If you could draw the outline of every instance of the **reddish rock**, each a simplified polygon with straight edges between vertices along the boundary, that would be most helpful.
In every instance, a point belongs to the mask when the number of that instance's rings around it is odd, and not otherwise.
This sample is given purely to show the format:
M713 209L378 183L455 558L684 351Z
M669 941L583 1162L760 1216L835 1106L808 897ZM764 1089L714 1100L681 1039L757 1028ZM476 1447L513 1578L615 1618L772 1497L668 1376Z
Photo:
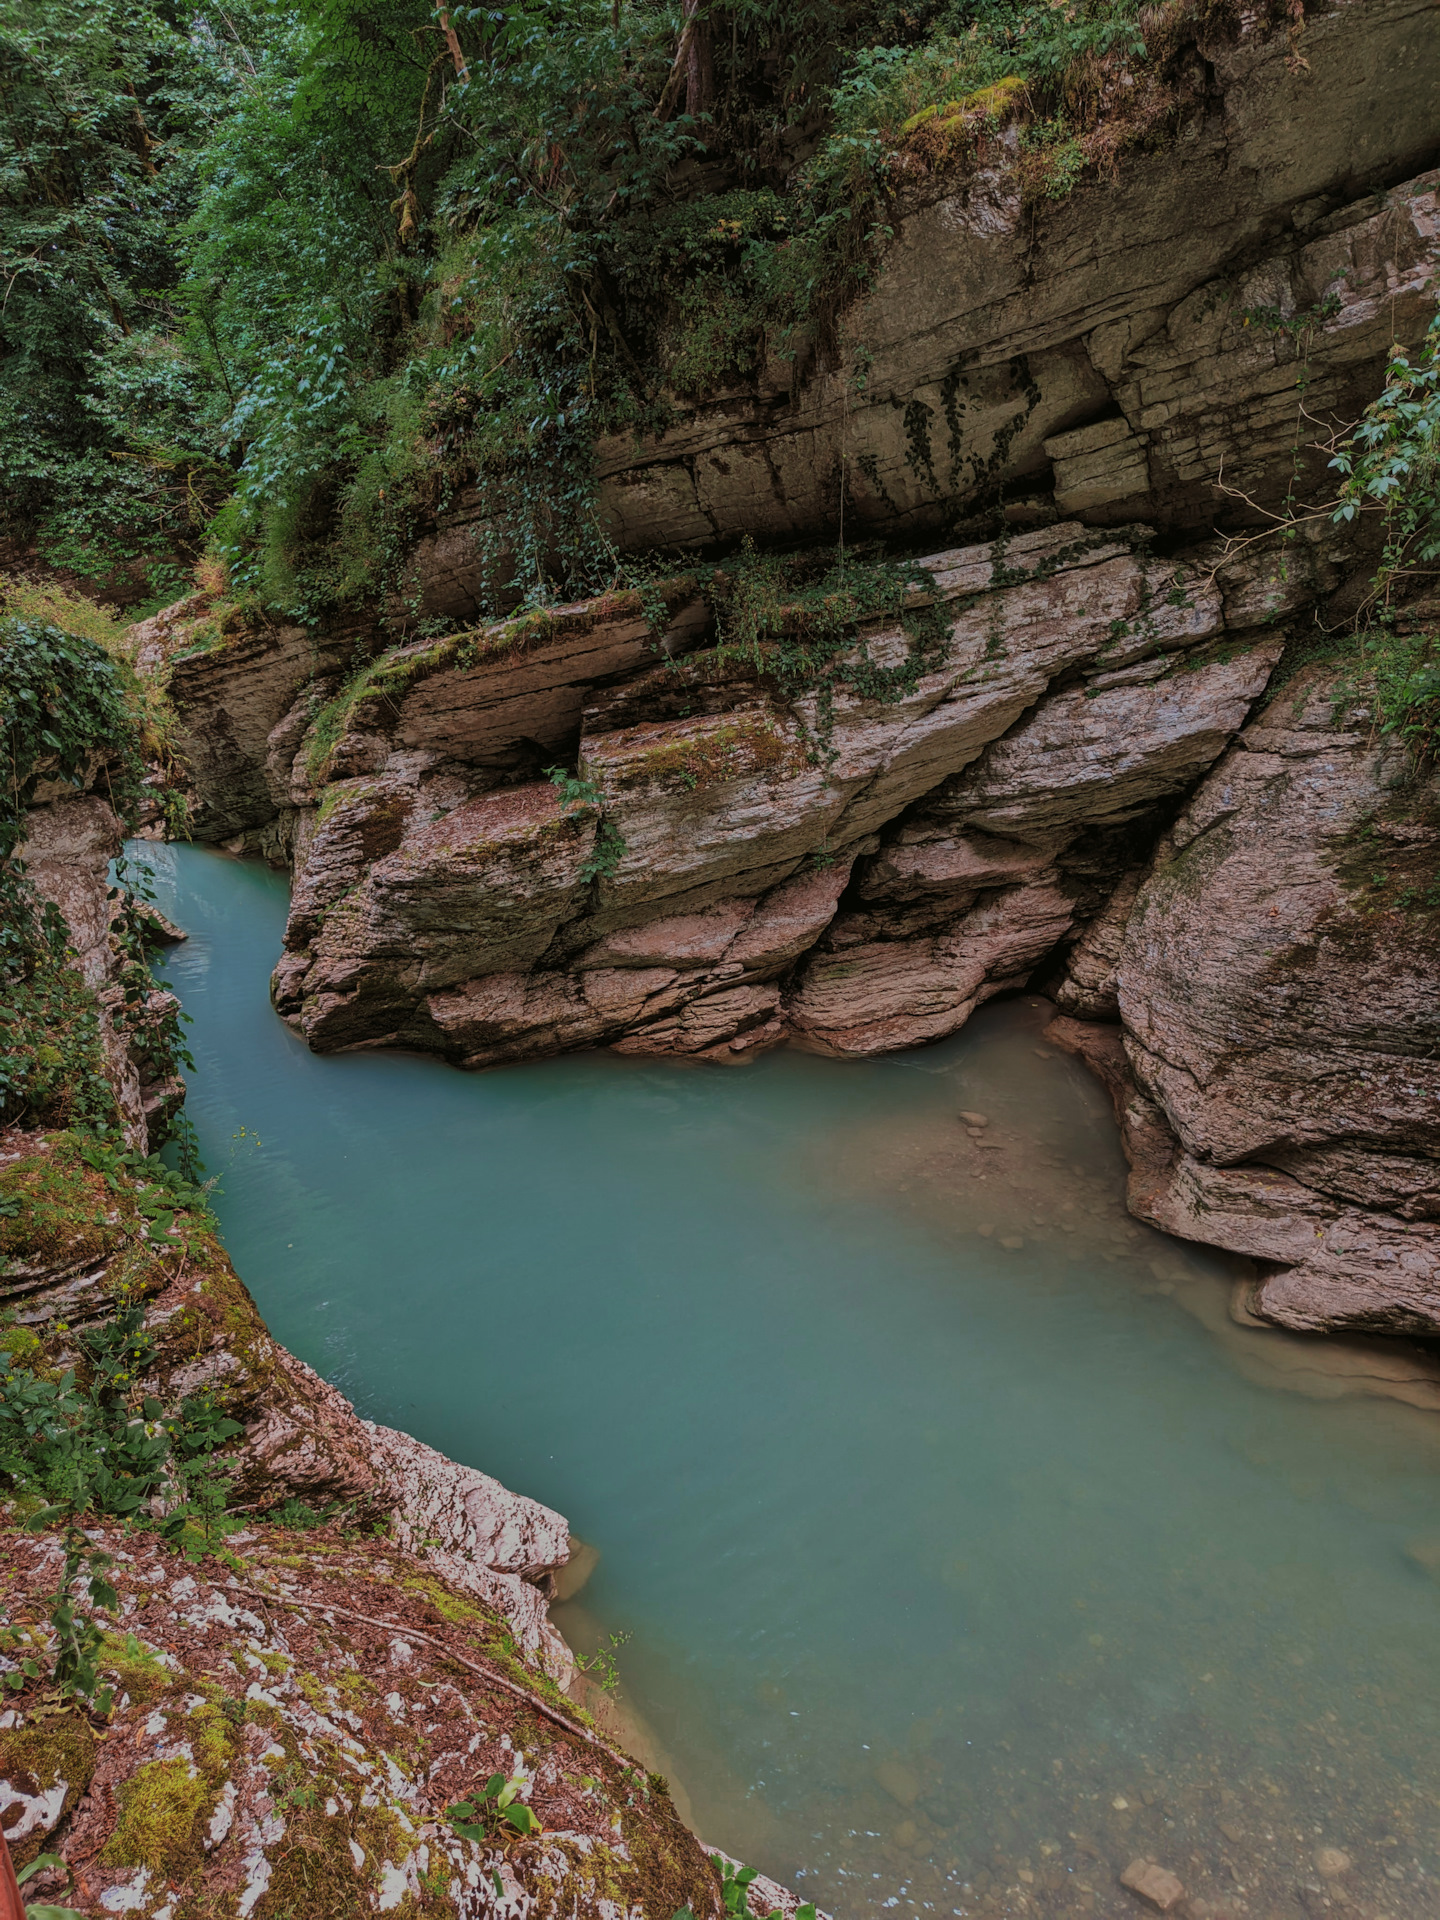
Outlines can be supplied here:
M1120 1876L1121 1884L1136 1893L1161 1912L1167 1912L1184 1898L1184 1887L1175 1874L1148 1859L1140 1858L1131 1862Z

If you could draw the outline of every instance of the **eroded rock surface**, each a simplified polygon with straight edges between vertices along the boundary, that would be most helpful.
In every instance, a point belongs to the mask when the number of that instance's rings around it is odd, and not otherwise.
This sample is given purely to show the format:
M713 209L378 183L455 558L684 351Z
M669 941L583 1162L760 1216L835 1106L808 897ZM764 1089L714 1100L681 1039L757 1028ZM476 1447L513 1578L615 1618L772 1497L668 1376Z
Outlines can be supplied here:
M1352 420L1375 394L1392 341L1418 342L1431 316L1440 237L1434 148L1440 17L1420 0L1339 0L1281 28L1261 13L1166 17L1167 144L1125 153L1114 177L1038 207L1022 204L1012 129L960 176L909 181L874 285L840 325L869 354L864 388L802 346L788 371L772 358L751 388L679 406L663 436L600 447L598 469L617 544L692 555L667 584L421 642L279 630L195 639L205 608L162 616L149 642L188 728L202 836L294 865L293 909L273 983L275 1007L316 1049L404 1045L477 1068L591 1045L730 1061L783 1042L855 1056L953 1034L987 997L1044 981L1067 1013L1124 1032L1135 1206L1147 1219L1265 1261L1253 1308L1291 1326L1437 1331L1429 880L1366 881L1420 872L1431 815L1357 720L1334 730L1320 681L1294 682L1256 718L1286 644L1353 611L1373 561L1363 538L1320 517L1272 548L1216 540L1213 526L1252 527L1326 472L1314 422ZM903 620L860 627L850 657L805 681L775 636L754 650L713 645L726 593L693 557L737 541L833 536L843 496L846 524L915 545L933 528L965 541L923 559ZM463 498L413 559L425 614L462 622L482 604L472 503Z
M156 1917L184 1909L313 1920L432 1907L471 1920L551 1920L689 1909L701 1920L720 1920L720 1878L676 1812L665 1785L597 1734L546 1675L519 1655L507 1616L450 1581L438 1560L376 1540L263 1526L232 1537L230 1566L212 1559L187 1567L141 1536L97 1527L91 1542L114 1557L109 1573L120 1599L99 1663L118 1703L109 1724L23 1689L0 1712L0 1822L19 1863L57 1852L74 1872L82 1911ZM0 1619L18 1635L0 1670L16 1674L31 1630L42 1644L61 1551L53 1539L0 1530ZM478 1793L493 1773L515 1781L538 1826L527 1838L495 1820L493 1836L462 1838L445 1809ZM56 1898L64 1879L53 1870L30 1882L27 1894Z
M1251 1255L1264 1264L1245 1304L1255 1315L1298 1330L1350 1330L1433 1336L1440 1331L1440 1025L1440 798L1435 775L1380 738L1340 672L1313 667L1281 690L1215 766L1163 842L1117 937L1113 918L1083 953L1080 981L1059 998L1101 1013L1112 999L1123 1021L1123 1048L1069 1033L1112 1083L1132 1162L1131 1210L1165 1230Z
M598 689L582 710L573 784L514 777L532 714L508 647L480 641L448 735L434 707L427 751L407 731L408 692L384 718L363 693L331 758L343 770L298 817L293 907L274 987L276 1006L318 1049L390 1043L430 1048L473 1067L590 1044L730 1058L791 1038L823 1051L863 1053L951 1033L986 995L1019 982L1100 904L1119 874L1132 831L1208 767L1244 720L1281 650L1274 630L1255 626L1256 579L1274 577L1272 559L1239 569L1157 558L1143 529L1096 534L1066 523L919 562L911 602L936 620L922 654L911 631L875 623L824 692L786 686L761 658L745 671L709 648ZM485 712L485 758L472 759L468 712ZM376 667L378 677L414 671L405 650ZM358 732L368 742L363 774L345 752Z
M1298 361L1307 358L1311 416L1352 419L1370 399L1391 338L1414 342L1426 325L1435 219L1434 177L1414 177L1435 162L1440 26L1426 0L1347 0L1305 14L1303 71L1260 8L1198 26L1172 81L1173 142L1124 157L1116 175L1053 200L1027 204L1007 138L965 178L907 189L890 217L895 232L871 292L845 318L834 366L772 357L755 383L686 406L658 440L618 436L598 449L603 505L621 547L707 550L747 532L764 541L831 537L843 486L848 524L923 537L975 502L1006 493L1018 515L1046 510L1111 522L1141 518L1194 528L1234 505L1226 486L1274 503L1293 473ZM474 619L484 585L474 500L462 498L416 557L426 612ZM867 377L856 393L852 350L863 344ZM1322 474L1323 456L1305 452L1306 467Z
M503 1613L518 1644L566 1684L574 1671L572 1657L545 1614L545 1574L569 1558L564 1518L402 1434L362 1422L343 1395L272 1339L207 1220L152 1200L141 1176L116 1176L79 1136L12 1133L0 1135L0 1190L8 1206L0 1222L0 1305L11 1324L39 1341L36 1360L59 1370L84 1362L76 1340L122 1307L141 1305L154 1353L139 1387L169 1407L205 1390L244 1430L236 1449L235 1498L245 1509L265 1511L295 1497L319 1509L343 1501L361 1515L389 1517L402 1541L435 1541L447 1579Z
M110 882L110 866L122 847L122 826L107 796L107 769L99 763L76 783L41 778L26 818L26 837L15 854L37 899L59 910L68 939L72 966L92 999L106 1076L110 1083L128 1144L144 1151L163 1132L157 1124L184 1098L179 1076L157 1065L147 1040L176 1010L174 995L131 974L127 989L120 976L127 956L117 935L118 896ZM150 930L161 939L184 939L181 931L157 923Z

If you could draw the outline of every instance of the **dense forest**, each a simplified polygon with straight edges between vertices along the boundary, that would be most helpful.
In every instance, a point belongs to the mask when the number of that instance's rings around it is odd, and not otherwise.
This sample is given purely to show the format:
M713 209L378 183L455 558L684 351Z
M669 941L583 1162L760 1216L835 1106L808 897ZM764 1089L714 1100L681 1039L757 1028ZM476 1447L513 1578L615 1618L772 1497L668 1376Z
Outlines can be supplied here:
M1171 104L1163 69L1183 7L1140 9L1134 0L736 0L725 6L645 0L551 0L503 8L362 0L28 0L11 4L0 38L4 157L0 188L0 533L13 565L27 558L132 608L165 604L197 577L308 619L398 588L413 536L462 485L479 489L504 571L532 601L605 583L616 563L593 511L592 449L598 433L660 428L678 404L744 379L767 355L804 369L837 353L836 319L874 271L897 194L952 165L1003 126L1016 130L1026 193L1052 198L1132 144L1164 138Z

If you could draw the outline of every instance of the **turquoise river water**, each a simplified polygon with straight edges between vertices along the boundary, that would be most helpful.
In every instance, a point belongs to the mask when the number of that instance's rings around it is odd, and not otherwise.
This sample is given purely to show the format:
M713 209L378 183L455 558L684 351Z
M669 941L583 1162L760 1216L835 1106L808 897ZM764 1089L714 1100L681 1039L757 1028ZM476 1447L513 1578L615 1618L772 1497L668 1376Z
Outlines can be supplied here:
M148 849L161 907L191 934L164 969L194 1021L191 1105L231 1254L276 1335L377 1417L559 1509L600 1556L593 1578L555 1617L579 1650L624 1632L615 1709L707 1839L797 1886L835 1914L1135 1913L1116 1875L1141 1855L1179 1875L1195 1915L1440 1914L1440 1415L1349 1390L1364 1357L1234 1325L1221 1262L1138 1227L1122 1210L1123 1166L1107 1101L1079 1064L1044 1047L1045 1004L1024 998L988 1008L953 1042L884 1060L848 1064L781 1052L737 1071L591 1055L467 1076L427 1059L376 1054L316 1058L270 1012L266 988L286 917L286 882L259 866L186 846ZM959 1122L961 1108L989 1118L979 1142Z

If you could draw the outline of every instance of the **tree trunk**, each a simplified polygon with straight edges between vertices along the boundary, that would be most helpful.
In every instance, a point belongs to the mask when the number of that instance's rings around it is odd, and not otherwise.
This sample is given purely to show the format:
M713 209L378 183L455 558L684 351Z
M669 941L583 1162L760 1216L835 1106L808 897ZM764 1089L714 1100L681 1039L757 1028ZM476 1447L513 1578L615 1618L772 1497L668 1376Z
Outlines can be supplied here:
M686 74L686 113L696 119L709 111L714 95L714 63L710 21L708 17L708 0L684 0L684 14L691 31Z

